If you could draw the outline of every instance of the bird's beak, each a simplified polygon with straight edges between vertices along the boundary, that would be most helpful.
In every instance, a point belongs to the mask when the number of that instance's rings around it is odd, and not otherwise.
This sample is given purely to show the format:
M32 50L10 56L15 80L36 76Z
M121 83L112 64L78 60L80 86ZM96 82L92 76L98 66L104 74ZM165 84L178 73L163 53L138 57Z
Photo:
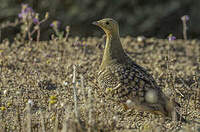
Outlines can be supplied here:
M92 22L93 25L99 26L99 22L97 21Z

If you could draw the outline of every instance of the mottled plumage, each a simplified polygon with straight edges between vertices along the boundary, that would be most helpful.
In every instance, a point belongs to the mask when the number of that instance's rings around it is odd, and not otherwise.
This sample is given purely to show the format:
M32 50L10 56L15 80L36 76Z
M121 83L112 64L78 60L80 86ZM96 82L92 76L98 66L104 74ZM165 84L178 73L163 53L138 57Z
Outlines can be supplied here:
M136 64L125 52L121 44L119 34L118 23L114 20L110 18L106 18L99 21L92 23L102 28L106 34L107 37L106 42L106 46L104 52L103 58L98 75L98 84L100 88L104 90L106 95L111 97L118 102L120 102L126 105L126 106L130 104L126 104L132 102L131 107L143 111L148 111L155 114L160 114L168 117L172 117L173 113L175 110L175 102L171 101L164 95L162 91L153 78L144 68Z

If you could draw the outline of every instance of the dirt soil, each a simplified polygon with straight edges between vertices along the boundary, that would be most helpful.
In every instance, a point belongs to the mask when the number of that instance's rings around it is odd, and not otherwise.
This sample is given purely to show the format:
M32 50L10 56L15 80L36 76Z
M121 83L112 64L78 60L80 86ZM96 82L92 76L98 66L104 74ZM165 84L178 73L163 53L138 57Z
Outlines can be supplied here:
M84 41L78 37L74 38L69 38L67 42L55 39L43 42L15 42L11 44L5 40L0 46L0 123L1 131L26 131L30 130L34 131L60 131L67 128L70 131L116 131L120 132L137 131L146 131L144 132L155 131L159 132L162 131L200 131L200 41L196 40L176 40L170 43L166 40L153 38L144 39L143 41L139 41L135 38L128 36L121 39L124 48L128 54L132 57L135 62L144 67L151 73L166 95L174 99L179 103L181 107L177 109L182 116L188 120L188 123L173 121L169 119L165 119L160 116L134 110L126 110L119 104L117 104L110 99L104 96L104 91L98 88L96 81L96 77L102 58L105 41L103 38L87 37ZM77 90L77 98L78 116L76 119L74 115L74 86ZM75 83L73 83L73 76L74 67L76 70Z

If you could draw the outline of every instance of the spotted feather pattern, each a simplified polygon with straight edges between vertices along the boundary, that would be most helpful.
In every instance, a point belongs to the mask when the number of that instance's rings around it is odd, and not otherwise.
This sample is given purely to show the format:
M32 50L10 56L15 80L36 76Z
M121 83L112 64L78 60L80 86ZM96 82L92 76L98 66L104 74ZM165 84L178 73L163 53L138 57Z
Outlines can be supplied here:
M150 74L147 73L145 69L136 64L127 56L127 60L128 62L124 64L122 63L118 63L116 62L110 65L103 69L99 72L98 81L99 86L105 90L103 91L111 91L109 92L105 92L109 95L118 99L119 101L124 102L128 99L131 99L138 98L139 103L141 103L145 101L144 96L146 91L150 89L156 89L160 90L156 83Z

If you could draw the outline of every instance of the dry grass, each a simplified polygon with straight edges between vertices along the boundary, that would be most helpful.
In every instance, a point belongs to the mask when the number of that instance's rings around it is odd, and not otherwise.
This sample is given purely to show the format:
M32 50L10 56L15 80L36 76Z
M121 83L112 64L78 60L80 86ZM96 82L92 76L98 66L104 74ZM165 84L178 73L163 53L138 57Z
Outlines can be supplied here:
M129 54L139 64L148 69L154 76L156 80L166 94L171 97L181 104L180 112L190 123L175 122L170 120L164 120L158 116L132 110L125 111L119 104L115 104L111 99L104 97L103 92L97 86L95 78L97 71L101 61L103 50L103 39L95 38L86 38L85 46L75 38L69 38L67 42L53 40L46 42L28 42L24 43L16 42L10 44L7 40L0 44L0 71L1 75L0 82L0 105L1 109L0 114L0 123L1 131L40 131L44 132L59 131L65 132L66 131L115 131L119 132L140 131L147 132L152 131L179 131L183 132L192 131L200 131L200 96L200 53L200 42L196 40L187 41L177 40L170 44L165 40L160 40L152 38L147 39L143 42L137 42L135 38L127 37L122 39L123 46Z

